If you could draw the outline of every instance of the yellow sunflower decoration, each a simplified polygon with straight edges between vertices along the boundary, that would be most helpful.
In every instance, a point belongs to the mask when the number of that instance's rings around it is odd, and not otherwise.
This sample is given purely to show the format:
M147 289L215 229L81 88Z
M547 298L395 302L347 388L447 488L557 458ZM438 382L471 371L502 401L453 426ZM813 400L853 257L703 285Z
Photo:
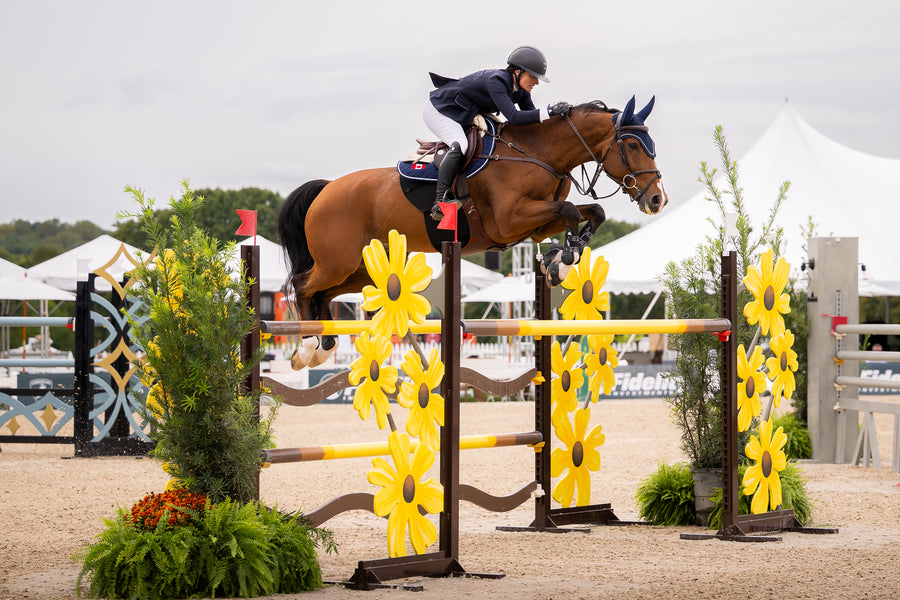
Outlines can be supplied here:
M601 392L608 395L615 386L614 368L618 366L618 357L617 350L611 346L614 338L614 334L597 334L587 336L589 352L584 358L586 373L589 378L589 387L592 401L596 402Z
M364 421L369 419L371 405L375 408L378 427L384 429L387 423L387 416L390 410L387 394L395 391L398 374L397 367L382 365L391 355L392 346L388 339L380 336L372 336L367 331L358 337L354 344L361 355L351 363L349 380L352 385L358 386L354 394L353 407Z
M569 272L566 278L562 283L563 287L572 291L563 302L559 310L564 319L584 319L595 320L603 318L603 313L609 309L609 293L601 290L605 283L609 268L609 263L600 256L592 265L590 248L586 247L580 260Z
M760 514L776 508L782 504L782 488L779 473L786 467L787 461L786 456L782 449L788 440L781 426L772 434L773 423L770 419L760 424L760 439L752 435L745 449L747 458L755 462L746 469L742 482L744 495L754 495L751 504L751 513Z
M552 497L564 507L570 507L577 489L576 507L589 504L591 488L590 472L599 470L601 460L598 448L606 441L600 425L595 426L590 432L586 434L590 418L590 408L576 410L574 417L574 431L567 416L555 427L556 435L566 447L555 448L551 455L551 477L559 477L564 471L568 472L553 489Z
M408 331L410 319L416 323L422 323L431 309L429 301L418 293L427 288L431 280L431 269L426 265L424 253L413 253L407 258L406 237L392 229L389 234L389 258L380 240L375 239L363 249L363 259L368 272L375 285L368 285L363 289L364 301L361 307L367 311L378 311L372 321L371 331L377 335L389 336L393 333L404 337Z
M765 389L766 375L759 370L763 362L762 348L757 345L748 360L742 343L737 350L737 359L738 395L737 399L738 409L738 431L746 431L749 427L753 418L759 414L761 407L759 392Z
M796 382L794 374L798 368L798 355L792 348L794 341L794 336L790 330L785 330L784 334L770 339L770 348L774 355L766 360L766 365L768 369L768 377L773 383L772 390L774 407L778 408L782 397L790 400L796 387Z
M395 431L390 434L389 445L394 467L382 458L372 459L374 469L368 472L367 479L372 485L381 486L374 498L374 513L379 516L389 516L387 525L388 551L391 558L407 555L405 538L408 529L410 542L416 554L421 554L437 540L436 526L420 512L420 507L425 513L436 514L443 510L443 486L432 477L426 481L420 481L435 460L435 453L425 444L419 444L410 459L410 440L406 434Z
M438 393L434 393L435 388L439 390L445 370L440 358L438 349L432 349L428 359L428 369L424 369L421 357L414 351L407 352L400 368L412 381L402 383L397 401L400 406L410 410L406 420L406 429L409 434L416 436L433 451L437 452L440 448L440 428L444 423L444 400Z
M582 356L577 344L570 344L564 357L559 341L554 341L551 350L551 365L552 371L556 376L551 383L551 397L553 406L551 417L552 425L557 425L563 420L568 418L568 413L574 410L577 406L577 390L584 384L584 375L581 369L575 367Z
M781 256L773 266L773 251L770 249L762 254L760 269L755 266L750 266L747 274L743 281L747 288L754 296L754 300L745 305L743 313L750 325L758 323L764 335L779 336L785 331L784 314L790 313L790 304L789 295L782 292L788 282L789 272L789 263Z

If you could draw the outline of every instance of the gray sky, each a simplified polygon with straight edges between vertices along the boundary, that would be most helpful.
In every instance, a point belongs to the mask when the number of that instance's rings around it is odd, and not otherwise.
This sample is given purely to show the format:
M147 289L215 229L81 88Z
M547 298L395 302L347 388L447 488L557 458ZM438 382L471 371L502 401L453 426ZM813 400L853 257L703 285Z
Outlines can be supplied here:
M4 210L0 222L87 219L111 228L117 212L135 208L123 187L138 186L162 205L186 177L194 188L258 186L285 194L311 178L333 178L360 169L393 165L413 147L415 137L433 138L421 121L421 107L430 88L428 70L455 77L488 67L503 67L510 49L522 44L538 45L548 57L550 82L534 90L536 103L600 99L619 109L635 93L640 107L655 93L657 106L648 122L657 145L658 161L672 206L696 194L699 162L719 164L711 134L722 124L735 159L741 156L775 118L786 98L805 120L828 137L857 150L900 159L900 117L897 113L900 6L897 2L778 1L628 2L585 1L492 3L438 2L157 1L153 2L4 0L0 5L0 187ZM636 209L620 194L603 202L609 216L640 222Z

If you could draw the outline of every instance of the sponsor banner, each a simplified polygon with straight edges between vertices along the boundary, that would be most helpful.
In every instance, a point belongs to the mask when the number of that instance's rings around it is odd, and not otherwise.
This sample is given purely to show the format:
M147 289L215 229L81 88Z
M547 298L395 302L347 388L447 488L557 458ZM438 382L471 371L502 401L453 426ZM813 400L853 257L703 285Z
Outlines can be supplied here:
M863 378L870 378L874 380L893 381L900 380L900 363L880 362L864 362L860 363L859 376ZM875 387L859 387L859 395L896 395L900 394L900 390L894 389Z
M668 378L672 364L645 364L643 365L633 365L619 366L614 369L616 385L609 395L601 395L600 399L661 398L676 393L680 386L675 379ZM585 384L579 391L579 399L583 401L587 396L587 380Z

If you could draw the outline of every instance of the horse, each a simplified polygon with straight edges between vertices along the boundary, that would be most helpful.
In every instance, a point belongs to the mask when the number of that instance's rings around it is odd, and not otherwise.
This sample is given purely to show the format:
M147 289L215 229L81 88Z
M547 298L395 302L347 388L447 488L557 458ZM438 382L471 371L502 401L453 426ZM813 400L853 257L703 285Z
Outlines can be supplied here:
M655 148L644 122L652 109L655 98L637 112L633 96L622 111L610 109L599 100L572 107L568 115L554 116L538 124L501 127L489 165L468 180L471 199L479 215L483 232L496 248L510 246L529 238L537 242L566 231L561 261L569 265L577 260L579 252L605 220L605 210L596 202L577 206L565 199L573 185L582 194L600 200L593 188L603 172L619 186L615 191L625 192L645 214L658 214L668 201L655 160ZM279 211L278 232L290 269L288 274L300 320L331 320L330 301L340 294L359 291L371 281L362 260L362 249L375 238L387 245L389 231L395 229L406 236L408 251L435 251L426 231L427 214L412 205L402 192L396 167L358 171L332 180L308 181L289 194ZM295 369L322 364L335 348L335 338L306 337L291 359ZM465 256L485 250L485 245L461 248ZM596 170L590 178L585 165L593 161ZM580 182L570 173L581 166ZM554 257L546 255L545 265Z

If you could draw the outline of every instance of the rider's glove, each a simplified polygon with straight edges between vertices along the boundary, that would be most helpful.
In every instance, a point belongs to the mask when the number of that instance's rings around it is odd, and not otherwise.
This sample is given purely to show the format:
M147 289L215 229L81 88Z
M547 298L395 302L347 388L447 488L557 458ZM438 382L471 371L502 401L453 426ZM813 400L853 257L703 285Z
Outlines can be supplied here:
M558 115L565 116L569 115L572 105L567 102L559 102L555 104L548 105L548 112L549 116L554 116Z

